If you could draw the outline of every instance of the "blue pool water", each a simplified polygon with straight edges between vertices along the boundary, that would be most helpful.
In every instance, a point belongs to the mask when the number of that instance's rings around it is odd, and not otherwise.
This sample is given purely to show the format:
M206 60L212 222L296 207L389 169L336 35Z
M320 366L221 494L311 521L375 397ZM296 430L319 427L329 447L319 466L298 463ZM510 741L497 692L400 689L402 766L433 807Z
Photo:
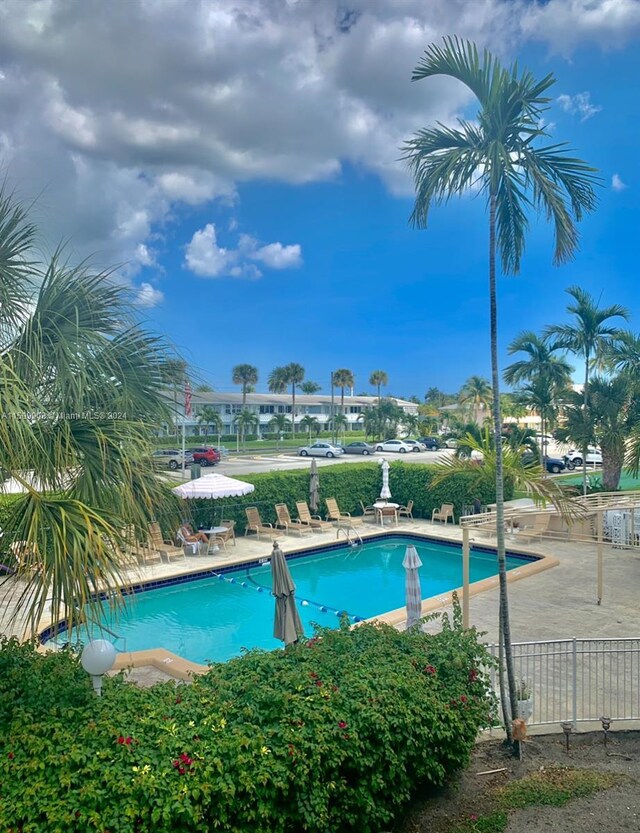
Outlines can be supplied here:
M106 600L102 604L102 624L120 637L115 644L118 649L132 651L161 647L195 662L223 661L240 654L243 648L273 649L282 645L272 637L274 600L270 593L271 581L270 565L246 566L214 576L158 588L128 596L126 608L114 614ZM353 548L346 546L287 559L295 583L299 612L307 634L313 633L312 622L331 627L338 624L338 611L346 611L350 616L364 619L405 606L405 572L401 564L408 544L414 543L423 563L420 573L423 598L444 594L462 585L462 554L460 545L393 535ZM496 552L471 549L470 580L475 582L497 574ZM507 556L507 570L522 566L524 557ZM99 636L94 625L89 635L84 627L78 637Z

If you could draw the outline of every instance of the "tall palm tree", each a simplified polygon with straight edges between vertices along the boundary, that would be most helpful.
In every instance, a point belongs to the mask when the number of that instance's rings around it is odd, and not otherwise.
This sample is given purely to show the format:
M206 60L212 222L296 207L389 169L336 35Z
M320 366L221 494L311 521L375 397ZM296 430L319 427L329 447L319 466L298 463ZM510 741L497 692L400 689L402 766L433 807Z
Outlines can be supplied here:
M186 378L187 364L184 360L178 357L167 359L163 373L163 379L165 383L171 387L173 398L173 412L174 431L177 438L179 432L178 425L178 404L179 398L184 392Z
M415 181L416 199L410 222L417 227L426 228L430 208L467 192L475 185L485 197L488 213L489 249L489 301L494 433L496 446L495 466L497 541L500 587L500 619L506 659L511 715L517 714L516 685L509 624L504 531L504 498L497 327L496 254L500 257L504 273L518 274L528 228L527 209L534 207L554 223L555 235L554 263L560 264L574 257L578 241L576 225L585 212L595 209L595 171L580 160L566 155L566 145L557 142L540 146L535 142L548 138L542 117L551 99L545 94L556 81L551 73L538 82L530 72L514 66L508 70L486 49L481 58L474 43L456 38L445 38L442 46L431 43L413 73L412 81L444 75L456 79L468 87L479 101L480 109L474 121L460 120L457 127L437 126L421 130L404 145L404 156Z
M369 380L369 384L377 388L378 404L379 406L381 403L381 387L388 385L388 376L386 372L381 370L377 370L372 372Z
M291 420L284 414L275 414L268 422L269 427L276 432L282 434L286 433L291 428Z
M317 383L310 380L305 380L299 387L300 391L304 394L308 395L312 395L319 392L321 390L321 386Z
M286 372L284 366L278 366L271 371L268 378L268 388L271 393L282 394L286 392L288 382L286 376Z
M585 369L583 393L583 417L586 423L589 419L589 377L592 364L597 361L606 359L608 349L621 335L620 329L607 323L614 318L628 319L628 312L623 306L616 304L601 309L591 295L579 286L572 286L565 291L574 299L567 307L567 311L574 316L573 323L548 326L545 331L546 337L553 340L556 347L566 349L583 358L585 362ZM585 431L582 450L583 456L583 494L587 493L587 477L586 460L587 448Z
M0 413L0 466L23 487L3 522L3 552L20 551L16 603L20 622L32 633L48 605L54 620L65 619L73 627L84 605L99 607L93 592L113 590L117 602L117 588L127 583L126 568L134 566L119 529L132 525L141 536L163 503L166 488L144 462L150 455L156 426L171 418L171 406L166 397L167 379L173 379L175 367L186 368L158 337L148 334L133 317L130 293L106 272L94 272L85 264L75 267L58 251L45 263L38 262L35 243L36 230L23 208L0 190Z
M233 383L242 386L242 408L244 411L246 404L246 398L248 391L254 387L258 381L258 370L255 366L248 364L240 364L233 367L232 372L232 379Z
M537 411L541 421L541 432L542 436L541 451L543 469L546 452L545 438L549 420L557 411L557 397L568 388L571 382L572 366L562 357L556 355L557 345L551 343L547 338L541 337L530 331L523 331L510 343L508 350L509 354L524 353L526 358L514 362L505 369L503 376L506 383L510 385L517 385L525 382L529 383L525 393L525 400Z
M200 410L197 417L197 421L204 426L205 433L205 437L208 437L209 432L209 428L213 427L216 429L216 433L221 434L223 425L220 414L210 405L205 405Z
M344 368L335 371L333 375L333 380L334 386L341 389L341 410L344 415L344 394L345 388L354 386L355 382L354 374L351 370Z
M486 409L489 409L492 402L492 390L490 382L483 377L475 375L468 378L462 387L459 393L459 402L469 407L475 421L481 426L483 420L482 415Z
M303 366L297 363L290 363L283 368L285 376L286 382L291 385L292 407L292 438L295 438L296 413L295 406L296 385L301 384L304 380L305 370Z
M312 430L316 430L316 436L319 432L319 428L320 424L318 418L314 416L308 414L303 416L299 423L300 427L307 430L309 438L309 442L311 442L311 436Z
M408 437L412 434L416 432L420 425L420 419L419 415L415 414L405 413L402 418L402 422L404 430L405 437Z
M233 421L237 429L240 429L241 439L244 448L245 438L247 431L250 433L252 429L257 430L259 424L259 420L258 416L247 409L245 409L235 416Z
M344 413L338 413L333 416L331 421L333 430L338 434L341 432L344 434L348 426L348 419Z

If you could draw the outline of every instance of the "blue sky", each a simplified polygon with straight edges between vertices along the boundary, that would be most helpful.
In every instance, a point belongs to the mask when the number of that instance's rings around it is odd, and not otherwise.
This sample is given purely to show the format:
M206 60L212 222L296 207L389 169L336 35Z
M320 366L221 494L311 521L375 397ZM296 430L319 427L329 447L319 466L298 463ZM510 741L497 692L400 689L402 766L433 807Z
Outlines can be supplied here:
M422 396L430 385L454 392L472 374L488 375L487 222L482 199L469 197L434 210L428 231L414 231L407 224L412 205L410 184L397 161L399 143L420 126L474 113L474 104L460 87L440 81L409 82L409 72L430 40L457 29L542 76L551 70L557 77L549 120L554 140L567 141L602 174L599 210L581 224L581 249L574 262L558 269L551 265L551 230L533 217L520 277L499 278L502 366L510 339L523 329L537 329L564 318L565 288L576 282L609 303L624 303L632 313L631 326L640 329L640 305L636 290L637 167L638 50L640 3L619 0L617 16L609 15L604 0L555 0L545 3L491 1L476 12L476 3L454 0L425 13L423 2L354 1L355 16L339 24L335 4L248 2L244 19L230 2L193 3L190 20L179 16L179 4L123 4L106 20L111 37L122 49L114 56L108 42L88 53L86 43L95 43L104 6L85 14L83 5L70 0L76 26L39 9L42 43L26 34L19 19L6 20L0 43L7 58L0 79L0 112L11 114L13 127L0 134L0 160L25 193L40 193L47 239L65 236L80 255L91 251L95 259L122 262L121 278L131 284L148 325L166 334L193 365L198 377L221 390L232 390L231 366L242 361L258 365L261 391L273 366L297 360L327 392L330 369L347 366L355 372L357 392L367 390L370 371L383 368L390 376L389 393ZM40 84L33 106L17 99L29 81ZM159 70L146 76L148 62Z

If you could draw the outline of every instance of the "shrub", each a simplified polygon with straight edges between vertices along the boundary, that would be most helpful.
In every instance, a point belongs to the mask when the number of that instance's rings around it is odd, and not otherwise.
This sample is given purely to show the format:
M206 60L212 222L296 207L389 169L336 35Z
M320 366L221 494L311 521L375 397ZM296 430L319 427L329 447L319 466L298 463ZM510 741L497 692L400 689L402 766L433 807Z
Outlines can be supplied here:
M209 526L213 519L223 514L225 518L236 520L236 530L243 532L246 525L245 506L259 507L263 522L275 523L275 503L287 503L292 517L296 517L296 501L309 499L309 473L305 470L288 471L241 475L238 479L254 484L256 488L252 494L225 502L210 500L189 501L183 508L185 514L190 516L195 526ZM472 478L462 473L435 487L431 485L435 472L434 466L395 461L390 464L390 489L395 501L405 505L412 498L415 502L414 514L430 519L433 509L444 503L452 503L457 518L463 507L477 497L485 504L495 501L495 489L491 486L478 488L472 484ZM335 465L321 468L319 475L321 514L325 513L324 497L335 497L342 512L358 515L362 513L360 501L367 505L375 501L381 489L381 471L378 462ZM514 485L505 481L505 499L511 499Z
M225 664L217 664L190 685L160 684L146 690L123 682L121 678L105 680L102 698L93 697L89 682L71 655L44 657L14 643L4 643L0 652L5 673L0 675L0 829L37 833L148 833L219 831L223 833L288 833L370 833L387 828L411 796L426 785L438 786L466 763L478 731L489 719L488 681L481 670L488 659L474 631L462 631L458 621L433 635L375 625L319 631L312 640L284 651L252 651ZM20 694L12 705L10 687L16 683ZM66 689L57 685L65 675Z

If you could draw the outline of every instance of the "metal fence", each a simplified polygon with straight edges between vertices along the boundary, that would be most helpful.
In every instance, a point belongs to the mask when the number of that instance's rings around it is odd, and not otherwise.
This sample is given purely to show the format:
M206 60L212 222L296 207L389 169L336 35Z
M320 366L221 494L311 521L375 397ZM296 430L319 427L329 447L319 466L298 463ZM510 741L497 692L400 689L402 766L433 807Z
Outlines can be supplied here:
M570 721L575 725L581 721L598 721L603 715L615 720L640 720L640 638L606 639L573 639L513 644L516 678L525 682L532 694L533 710L528 725L555 723ZM494 689L499 693L497 672L493 672ZM498 645L489 645L491 653L497 657Z

